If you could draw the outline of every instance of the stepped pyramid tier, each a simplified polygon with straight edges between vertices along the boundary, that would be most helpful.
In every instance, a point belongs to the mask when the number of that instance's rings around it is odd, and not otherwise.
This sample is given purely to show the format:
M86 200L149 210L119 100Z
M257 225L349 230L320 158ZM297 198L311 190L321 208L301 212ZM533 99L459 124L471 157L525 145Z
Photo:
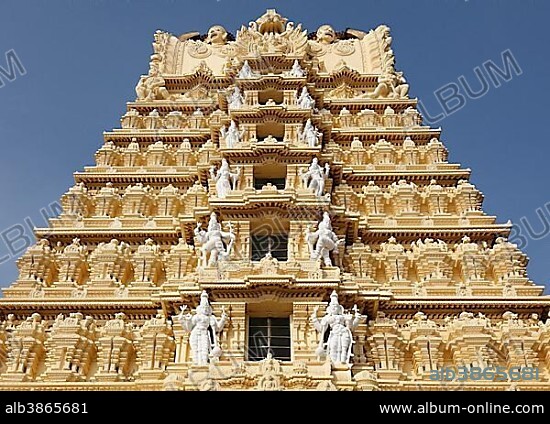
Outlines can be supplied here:
M148 73L138 80L135 100L128 103L119 127L104 133L104 143L95 156L95 165L74 174L75 183L60 199L64 211L44 228L36 229L37 242L18 260L19 276L0 298L0 389L203 390L430 390L454 388L483 389L550 389L550 298L526 276L527 256L507 239L512 224L500 222L482 210L483 195L470 181L470 170L450 162L439 129L424 125L403 73L396 69L389 27L382 25L371 31L337 31L327 24L311 32L271 10L237 30L234 36L217 24L205 34L155 32ZM433 380L433 371L452 367L519 369L523 377L455 382Z

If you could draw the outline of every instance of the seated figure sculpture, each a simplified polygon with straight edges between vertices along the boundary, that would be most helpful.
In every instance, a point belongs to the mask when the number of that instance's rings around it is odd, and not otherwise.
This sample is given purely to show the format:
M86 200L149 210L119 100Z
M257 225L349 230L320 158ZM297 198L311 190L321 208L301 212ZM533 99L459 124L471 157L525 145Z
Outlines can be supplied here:
M165 86L165 81L156 68L151 68L147 76L141 78L136 88L137 99L141 101L160 100L168 99L171 96Z

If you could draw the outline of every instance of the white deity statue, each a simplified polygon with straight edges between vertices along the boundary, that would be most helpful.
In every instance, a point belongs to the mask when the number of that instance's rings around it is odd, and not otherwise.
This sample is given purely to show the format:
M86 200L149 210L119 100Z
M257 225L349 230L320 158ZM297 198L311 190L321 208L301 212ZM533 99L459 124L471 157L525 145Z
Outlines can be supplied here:
M315 147L319 145L321 141L322 133L318 131L316 127L314 127L310 119L308 119L300 136L300 141L304 142L310 147Z
M216 193L218 198L225 198L231 190L236 190L237 183L239 178L241 174L241 168L237 166L237 172L233 173L231 171L227 160L223 157L222 163L220 167L216 173L214 165L210 169L211 178L216 181Z
M234 120L232 120L228 128L222 127L220 130L221 138L224 139L228 148L232 148L242 141L241 140L244 134L244 130L240 132Z
M288 73L287 75L291 77L300 78L305 77L306 73L305 72L301 67L298 60L296 59L293 64L291 69Z
M306 228L306 240L308 244L311 259L316 260L322 258L325 266L332 267L332 262L330 256L330 252L338 253L339 246L344 243L345 239L338 239L337 235L333 232L330 217L328 212L324 212L322 221L318 225L317 231L311 232L309 228Z
M337 292L333 291L330 297L330 302L326 309L326 314L320 321L317 316L319 307L316 307L311 317L312 322L315 328L320 334L319 345L315 353L320 357L328 356L333 364L350 364L352 355L353 336L352 331L357 327L364 316L359 313L355 304L353 308L354 314L344 312L344 308L339 304Z
M245 79L247 79L256 78L260 76L252 70L247 60L246 59L242 67L237 76L238 78Z
M240 88L236 86L231 94L227 96L228 106L229 109L239 109L243 107L244 103L244 99L242 95L241 94Z
M299 108L306 109L310 109L314 108L315 104L315 100L312 98L308 92L307 87L303 87L300 95L296 99L296 103Z
M195 316L190 313L184 314L186 307L185 305L181 307L181 312L175 317L180 323L184 330L190 332L189 342L191 347L192 360L194 365L205 366L211 361L209 360L221 357L222 351L219 345L219 336L228 319L224 309L222 308L221 318L217 320L208 301L208 294L204 290L201 295L200 305L196 308Z
M203 267L210 266L215 266L219 261L228 259L231 253L236 238L230 223L229 226L230 232L222 231L221 225L217 220L217 215L213 212L211 213L207 230L200 230L201 222L197 223L194 233L197 238L199 243L202 245L200 249L201 255L201 264Z
M330 170L330 165L326 162L324 168L319 165L317 158L313 158L311 164L306 172L302 172L300 175L302 182L303 187L306 187L313 190L316 196L321 197L324 195L325 181L329 174Z

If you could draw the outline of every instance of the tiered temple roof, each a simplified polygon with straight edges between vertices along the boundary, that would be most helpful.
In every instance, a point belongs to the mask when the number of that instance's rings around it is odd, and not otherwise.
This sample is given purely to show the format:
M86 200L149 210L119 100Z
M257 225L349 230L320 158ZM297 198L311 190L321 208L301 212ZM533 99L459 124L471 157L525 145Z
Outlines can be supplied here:
M314 33L270 10L229 37L225 28L215 25L204 35L189 32L178 37L160 30L155 33L149 72L138 80L135 101L128 102L119 127L104 133L104 143L95 156L96 164L74 174L76 183L62 197L63 212L45 228L36 228L37 242L18 260L19 276L0 300L0 388L179 390L283 389L322 390L434 390L456 384L429 379L432 370L463 366L538 369L537 379L463 382L461 388L504 390L510 388L545 389L550 387L550 321L546 321L550 299L526 274L527 256L507 239L511 226L482 211L483 194L469 181L471 171L449 161L439 128L425 126L402 72L396 70L390 30L385 24L367 32L350 29L340 32L325 24ZM253 329L263 319L268 347L254 348ZM197 326L205 316L209 317L202 337ZM179 311L184 306L196 311L192 318ZM272 331L286 332L275 344ZM316 319L319 307L327 311L323 320Z

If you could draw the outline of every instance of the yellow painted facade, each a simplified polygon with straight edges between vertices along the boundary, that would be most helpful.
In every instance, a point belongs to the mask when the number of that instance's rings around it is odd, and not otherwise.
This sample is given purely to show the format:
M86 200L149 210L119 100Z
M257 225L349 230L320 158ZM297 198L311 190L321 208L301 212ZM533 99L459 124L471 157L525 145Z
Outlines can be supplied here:
M187 33L178 37L161 31L155 33L149 73L138 80L135 101L128 103L119 128L104 133L105 144L96 152L96 164L75 173L75 184L61 198L64 213L36 232L38 242L18 260L19 277L0 298L0 390L26 389L131 390L537 390L550 388L550 298L526 276L527 256L507 240L511 224L501 224L482 210L483 195L469 181L470 171L447 161L447 150L440 139L440 130L424 126L403 74L396 70L389 27L338 32L326 24L313 33L270 10L232 35L216 25L207 34ZM433 370L502 368L508 377L470 378L462 382L432 380ZM252 349L256 329L268 347Z

